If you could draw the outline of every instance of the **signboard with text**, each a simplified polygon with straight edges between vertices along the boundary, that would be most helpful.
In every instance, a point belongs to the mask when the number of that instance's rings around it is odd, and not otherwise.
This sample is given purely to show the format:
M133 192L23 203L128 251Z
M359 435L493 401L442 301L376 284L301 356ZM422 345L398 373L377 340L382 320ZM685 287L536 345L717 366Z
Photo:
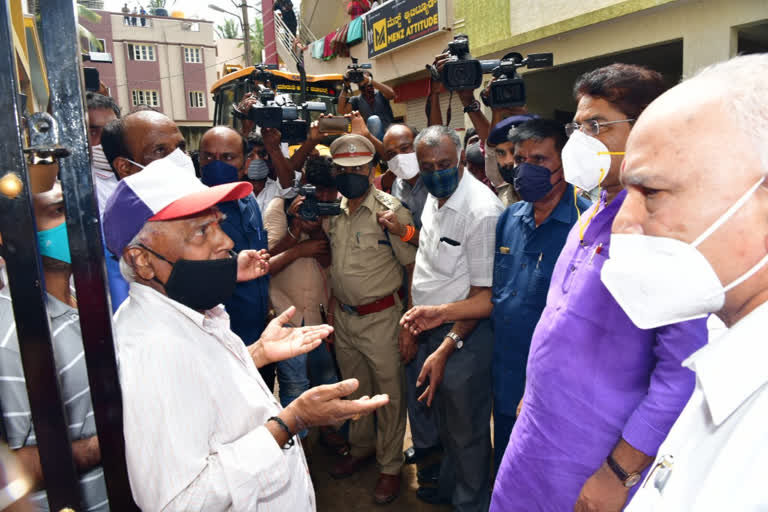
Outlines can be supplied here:
M366 27L368 47L368 57L372 58L401 47L437 32L440 26L439 19L439 0L390 0L378 8L366 13Z

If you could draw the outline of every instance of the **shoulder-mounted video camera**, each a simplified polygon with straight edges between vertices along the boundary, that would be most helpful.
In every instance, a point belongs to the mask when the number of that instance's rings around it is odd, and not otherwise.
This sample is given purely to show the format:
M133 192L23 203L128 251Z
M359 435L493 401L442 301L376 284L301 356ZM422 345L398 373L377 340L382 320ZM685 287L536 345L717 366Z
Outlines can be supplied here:
M298 213L301 219L308 221L315 221L321 216L333 216L341 214L340 201L324 202L319 201L316 194L316 186L309 184L305 184L298 189L298 194L305 198L299 208Z
M371 63L363 64L358 64L358 58L351 57L352 63L347 66L348 71L347 76L350 82L357 84L362 83L365 79L365 75L364 71L372 68Z
M449 91L462 90L474 90L482 85L482 75L492 73L496 80L491 84L490 93L487 99L483 96L483 100L486 105L496 108L519 106L526 104L526 98L524 82L517 72L517 68L526 66L530 69L553 66L553 53L531 54L524 60L520 53L513 52L506 55L500 60L478 60L471 57L469 50L469 41L467 35L457 34L448 45L448 52L452 57L445 63L440 73L431 65L427 66L434 78L439 78Z
M326 112L326 105L322 102L307 102L297 106L287 95L276 96L273 88L273 76L267 69L273 69L265 65L258 65L247 81L257 96L258 103L251 106L248 112L241 112L236 106L232 106L232 115L239 119L249 119L262 128L275 128L280 130L282 141L291 144L302 143L307 137L309 125L303 117L304 112Z
M499 108L521 106L526 104L526 93L524 81L517 72L517 68L525 66L531 69L549 67L553 65L553 53L530 54L525 59L520 53L512 52L504 56L498 63L491 72L495 79L490 85L488 96L481 96L487 106L494 108Z

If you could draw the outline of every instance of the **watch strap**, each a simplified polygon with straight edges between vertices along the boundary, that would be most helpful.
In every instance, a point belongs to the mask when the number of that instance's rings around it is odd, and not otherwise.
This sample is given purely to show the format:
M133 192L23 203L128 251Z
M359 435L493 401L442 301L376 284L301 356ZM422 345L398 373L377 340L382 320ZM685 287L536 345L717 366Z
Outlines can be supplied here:
M641 478L641 474L637 472L628 473L610 454L606 457L606 462L609 467L619 479L625 487L631 487L637 484Z
M481 108L480 102L479 101L475 99L473 102L463 108L464 113L478 112Z
M446 337L448 337L452 339L455 343L457 349L461 349L463 347L464 341L459 335L451 331L446 334Z

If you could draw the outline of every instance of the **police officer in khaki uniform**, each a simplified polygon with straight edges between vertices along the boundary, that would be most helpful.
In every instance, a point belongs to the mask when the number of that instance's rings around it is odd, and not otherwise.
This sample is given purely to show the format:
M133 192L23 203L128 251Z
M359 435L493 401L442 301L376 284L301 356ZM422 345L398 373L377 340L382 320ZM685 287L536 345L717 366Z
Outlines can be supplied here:
M342 478L352 475L375 455L381 472L374 493L374 500L380 504L392 502L399 493L401 468L403 461L402 445L406 426L406 411L403 362L414 357L416 350L416 340L406 330L400 331L399 320L405 305L404 268L410 283L415 260L416 247L387 232L378 219L387 211L393 211L402 225L413 225L412 215L398 200L373 187L375 147L365 138L354 134L340 137L330 146L338 190L344 197L341 202L341 215L331 218L328 229L332 255L331 282L335 304L333 309L336 353L343 378L357 378L361 384L353 398L388 393L390 402L376 412L376 429L371 415L352 422L349 435L351 450L331 471L333 477Z

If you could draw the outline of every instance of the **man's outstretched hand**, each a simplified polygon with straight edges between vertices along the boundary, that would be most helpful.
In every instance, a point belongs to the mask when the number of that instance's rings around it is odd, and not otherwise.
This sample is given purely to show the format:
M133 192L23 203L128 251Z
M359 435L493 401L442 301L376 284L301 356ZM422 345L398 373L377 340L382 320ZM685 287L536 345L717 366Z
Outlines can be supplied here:
M238 253L237 260L237 282L249 281L261 277L269 272L269 261L270 255L265 249L260 250L244 250Z
M292 305L268 324L257 342L247 347L255 365L259 368L267 364L295 357L309 352L318 346L327 337L333 332L333 327L326 325L307 326L298 328L287 327L296 309Z
M310 427L339 424L349 419L355 420L385 405L390 401L388 395L376 395L372 397L365 396L355 400L348 400L342 399L355 391L359 387L358 379L347 379L336 384L319 386L309 389L292 402L283 412L295 422L296 432Z
M447 321L440 306L429 306L421 305L413 307L406 312L400 320L400 324L404 329L408 329L413 335L418 335L426 331L439 326Z

